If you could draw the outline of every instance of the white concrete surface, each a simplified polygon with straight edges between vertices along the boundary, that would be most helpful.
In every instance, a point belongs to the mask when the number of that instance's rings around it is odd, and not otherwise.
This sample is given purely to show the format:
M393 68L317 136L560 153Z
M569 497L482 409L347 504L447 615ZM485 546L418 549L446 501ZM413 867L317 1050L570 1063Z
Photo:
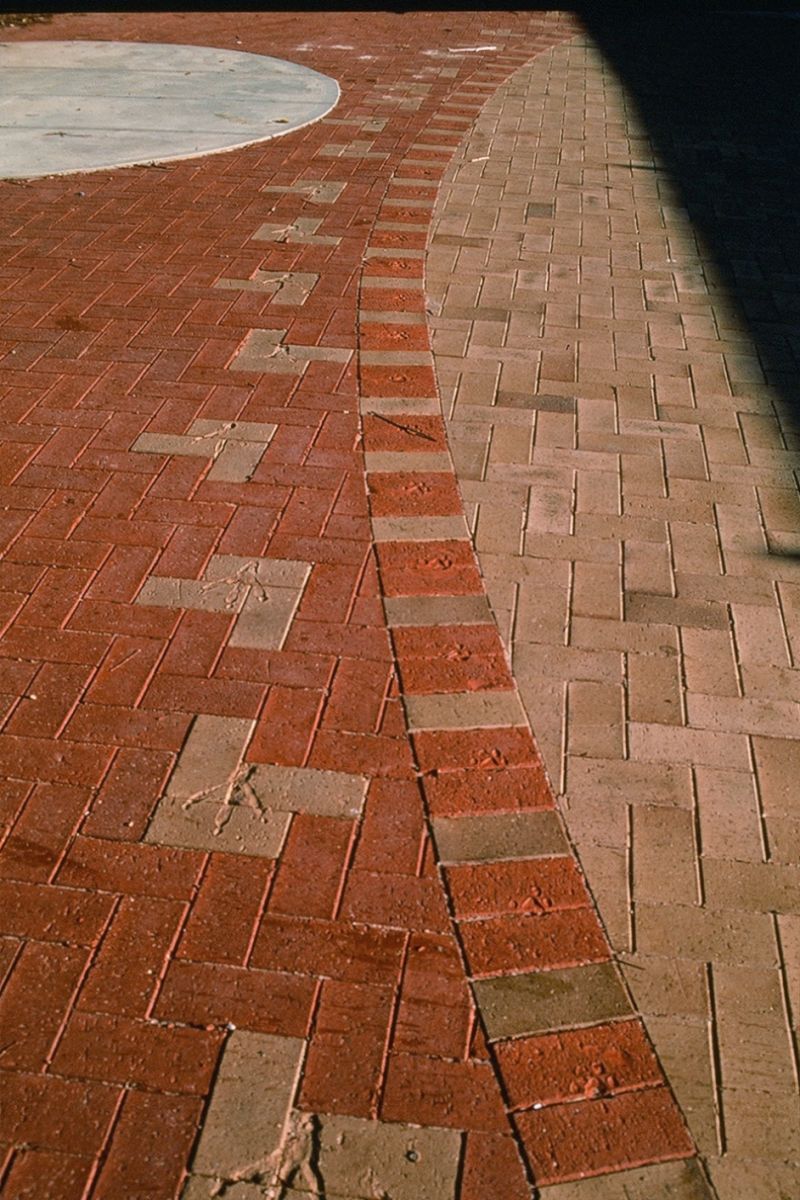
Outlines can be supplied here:
M182 45L91 41L27 41L0 44L0 178L27 178L192 157L239 147L282 135L321 118L337 104L340 90L335 80L301 65L265 56L213 48Z

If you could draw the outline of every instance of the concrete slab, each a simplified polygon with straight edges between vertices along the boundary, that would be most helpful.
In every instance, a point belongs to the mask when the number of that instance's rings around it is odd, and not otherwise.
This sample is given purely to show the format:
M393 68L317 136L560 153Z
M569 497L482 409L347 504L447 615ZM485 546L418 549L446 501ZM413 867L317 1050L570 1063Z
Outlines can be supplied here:
M0 44L0 178L27 178L186 158L218 152L277 137L320 119L338 103L339 89L336 80L298 64L261 55L198 46L94 41L33 41Z

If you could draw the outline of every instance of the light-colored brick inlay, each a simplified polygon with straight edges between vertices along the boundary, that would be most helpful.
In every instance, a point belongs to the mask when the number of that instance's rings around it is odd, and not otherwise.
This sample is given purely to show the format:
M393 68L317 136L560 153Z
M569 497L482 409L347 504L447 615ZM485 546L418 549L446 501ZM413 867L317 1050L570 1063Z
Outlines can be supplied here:
M222 278L218 280L214 286L222 289L267 292L273 293L273 305L294 307L304 305L319 280L318 274L308 272L276 271L258 269L247 279Z
M223 1180L250 1182L272 1174L277 1182L275 1151L281 1146L303 1058L305 1043L300 1039L237 1030L231 1034L225 1046L199 1142L191 1166L193 1181L183 1194L184 1198L214 1195L204 1189L198 1177L206 1177L206 1182Z
M333 143L319 148L316 153L321 156L328 157L354 157L367 160L385 160L389 155L384 151L375 151L371 149L375 142L365 139L354 139L347 143Z
M467 540L470 534L463 516L454 516L434 517L377 517L372 520L373 536L376 542L399 541L427 541L459 539Z
M485 596L481 595L456 596L384 597L384 606L389 627L412 626L472 624L494 624L494 619Z
M429 1197L439 1200L456 1200L456 1187L462 1150L462 1134L457 1131L298 1111L293 1105L307 1044L301 1039L236 1030L226 1042L182 1200L205 1200L224 1195L236 1200L283 1200L291 1194L327 1197L331 1200L419 1200Z
M268 222L261 225L252 236L252 240L294 244L335 246L339 244L341 238L316 234L322 222L322 218L309 218L297 217L289 224L283 224L272 222Z
M794 781L800 764L800 634L796 548L798 459L790 407L768 382L746 327L624 91L595 45L578 40L535 59L491 97L447 170L438 196L426 265L434 357L451 448L484 578L550 778L630 987L721 1199L792 1194L798 1187L797 935L796 900L800 822ZM546 1189L553 1195L622 1196L612 1181Z
M158 802L145 837L147 842L276 858L280 852L293 813L302 812L322 816L353 818L361 814L367 785L365 777L321 770L244 763L244 756L255 725L255 721L201 714L196 718L177 761L164 796Z
M448 864L530 858L569 854L570 849L558 816L554 811L534 811L503 813L488 813L447 818L433 818L432 825L439 861Z
M138 437L130 449L139 452L210 458L214 461L207 478L214 481L235 482L246 482L256 469L277 427L273 424L239 421L223 422L197 418L192 423L185 435L175 435L145 432Z
M413 451L409 452L395 451L366 451L365 456L365 464L367 472L426 471L449 471L451 467L450 455L442 451ZM370 411L376 411L375 402L370 400Z
M229 639L229 645L265 650L281 649L311 569L311 564L297 561L213 554L199 580L152 575L146 580L135 600L138 604L226 612L236 617Z
M293 345L282 342L288 330L273 330L255 329L249 333L230 365L231 369L256 371L262 373L292 374L303 375L309 363L314 361L348 363L354 352L349 349L330 347Z
M713 1195L697 1161L689 1160L654 1165L575 1182L541 1188L538 1194L541 1200L657 1200L713 1200ZM756 1192L746 1189L742 1194L755 1199Z
M473 987L490 1040L548 1032L558 1029L598 1023L632 1015L631 1008L624 986L615 966L609 962L576 967L473 981Z
M301 195L305 199L316 204L334 204L348 185L344 182L299 179L296 183L289 185L270 185L262 187L261 191L266 193L295 194Z
M446 729L471 729L526 725L526 717L515 689L504 690L422 695L404 695L404 703L408 725L411 731Z

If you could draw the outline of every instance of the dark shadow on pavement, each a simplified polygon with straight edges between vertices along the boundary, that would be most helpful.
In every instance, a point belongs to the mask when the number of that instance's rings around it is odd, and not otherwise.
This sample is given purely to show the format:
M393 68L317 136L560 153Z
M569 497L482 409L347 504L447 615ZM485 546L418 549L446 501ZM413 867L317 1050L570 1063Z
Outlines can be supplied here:
M783 3L697 3L669 9L661 5L576 3L574 9L635 99L656 152L680 191L691 219L746 322L769 382L778 390L789 411L789 425L800 431L800 48L800 0L791 8Z

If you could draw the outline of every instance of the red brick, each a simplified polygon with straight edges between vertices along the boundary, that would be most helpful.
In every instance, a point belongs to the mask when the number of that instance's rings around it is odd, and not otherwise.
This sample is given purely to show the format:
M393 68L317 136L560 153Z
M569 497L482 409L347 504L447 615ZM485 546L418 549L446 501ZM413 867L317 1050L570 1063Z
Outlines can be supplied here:
M336 661L333 655L297 653L285 650L255 655L250 649L227 646L216 666L215 675L221 678L232 678L279 684L304 689L323 689L329 687Z
M208 679L178 675L172 676L159 671L153 679L142 702L142 709L177 713L204 713L223 716L255 718L260 710L266 691L265 685L234 680Z
M325 707L322 719L322 727L356 732L373 733L377 730L393 670L388 664L381 666L373 662L348 657L339 660L328 701Z
M98 938L111 912L113 902L111 897L54 886L0 881L0 934L51 942L65 942L81 946L91 946Z
M392 874L401 873L415 876L420 858L421 843L425 832L425 820L417 782L381 779L374 779L369 785L354 861L355 869Z
M251 956L253 965L273 970L324 976L347 981L381 984L394 982L399 972L406 935L399 931L332 921L307 920L268 914L264 919Z
M353 774L407 778L413 774L413 765L407 739L355 733L322 730L315 738L308 765L315 769L332 770Z
M7 982L0 1000L0 1043L3 1047L3 1070L39 1071L44 1065L51 1046L64 1019L87 959L86 949L51 944L31 942L25 945Z
M94 667L109 647L111 640L109 636L74 630L62 630L15 627L4 633L0 649L0 656L7 658L29 658L37 661L81 663Z
M115 638L87 694L87 701L96 704L133 706L139 701L164 649L164 641L152 638L135 638L122 635Z
M126 1095L121 1114L115 1127L110 1146L92 1194L98 1200L129 1200L133 1197L173 1196L180 1184L202 1114L202 1103L192 1097L129 1091Z
M334 915L350 850L355 822L330 817L316 816L301 813L294 816L281 858L269 900L269 911L288 915L327 918Z
M437 655L464 658L472 655L504 657L505 651L496 626L488 625L455 625L412 627L398 627L393 630L392 635L398 655L403 660L414 658L429 658Z
M518 1114L515 1120L531 1163L537 1184L544 1186L692 1155L695 1151L672 1096L666 1088L652 1088L608 1098L573 1102Z
M532 765L500 770L486 769L453 770L426 776L423 782L426 798L432 816L466 815L492 811L511 811L554 808L554 801L542 766L537 762Z
M179 957L208 962L243 964L254 932L255 923L260 914L265 891L273 872L274 863L270 860L215 853L209 860L208 868L194 902L177 951Z
M144 711L120 705L103 705L83 703L66 726L64 737L70 741L101 742L122 746L129 746L178 751L182 747L191 722L191 716L185 712Z
M272 532L273 522L265 521L264 509L252 506L240 505L231 518L215 551L222 554L262 556Z
M498 1064L512 1108L522 1108L611 1094L663 1082L663 1078L657 1061L639 1021L631 1020L540 1036L520 1038L494 1044Z
M322 691L285 687L277 685L271 688L261 717L248 751L248 760L276 765L297 766L304 765L310 748L311 739L318 720L323 698Z
M475 976L488 976L506 973L560 968L609 959L609 948L596 916L591 909L573 909L564 911L554 911L538 915L506 915L460 924L460 930L471 974Z
M184 911L184 905L177 901L125 896L122 900L100 947L78 999L78 1008L133 1017L146 1016L149 1002L157 986Z
M215 547L220 534L214 528L195 525L178 525L174 532L160 554L152 573L159 576L196 579L200 577L207 562Z
M539 913L554 909L565 909L589 906L590 900L575 860L567 855L523 861L518 860L453 866L446 869L447 881L457 917L485 916L510 912Z
M373 516L456 515L461 514L463 506L455 477L449 473L433 473L409 472L385 473L370 473L369 480L370 506Z
M126 634L133 637L150 638L169 638L180 619L182 613L179 609L124 604L92 600L84 600L79 603L70 619L70 630L99 630L109 634Z
M303 593L297 615L302 620L346 621L350 612L356 591L360 572L360 565L341 565L320 563L314 565Z
M447 450L447 440L442 418L437 415L403 414L388 417L367 412L363 419L365 449L369 451L404 451L419 452L442 451ZM400 395L404 393L392 391L386 395ZM423 394L435 395L435 390Z
M340 625L319 621L306 621L294 619L285 644L285 650L309 654L335 654L339 656L388 664L392 660L387 629L357 625L354 620L350 625Z
M58 883L62 885L139 895L181 899L187 899L191 896L204 856L200 853L187 850L119 842L113 844L112 852L103 840L85 837L77 837L58 873Z
M418 324L385 323L361 321L359 327L359 345L362 350L400 350L412 351L429 349L429 338L426 326ZM391 234L384 232L383 236L390 236L394 238L406 238L410 236L423 237L426 235L397 233Z
M50 1196L63 1200L82 1200L86 1183L94 1163L92 1158L42 1149L27 1148L16 1155L9 1173L3 1184L3 1194L6 1200L42 1200L42 1181L46 1180Z
M138 503L149 489L149 480L140 473L125 473L119 472L110 477L99 493L92 507L93 516L131 518Z
M79 823L92 793L87 789L61 784L46 783L37 786L27 801L0 854L0 877L43 882L49 877L71 835Z
M307 1056L299 1106L318 1113L337 1113L363 1117L376 1116L384 1057L393 1005L393 991L391 987L328 980L323 983L313 1036Z
M459 1200L515 1200L529 1200L531 1191L515 1140L509 1136L476 1132L469 1132L466 1137L463 1171Z
M0 775L20 779L35 777L39 781L79 784L86 787L97 786L105 773L114 751L114 746L92 745L73 743L67 741L36 738L23 738L3 734L0 738Z
M503 1132L507 1129L506 1118L494 1072L490 1064L471 1061L452 1061L445 1058L393 1053L390 1057L380 1119L451 1128L470 1131Z
M191 677L205 677L211 674L227 640L236 617L227 613L189 610L183 613L179 624L172 636L161 664L163 671L172 675ZM249 661L256 657L250 649L240 651Z
M360 385L363 397L437 397L436 378L433 366L392 366L362 365L360 369Z
M51 1076L3 1072L4 1109L3 1116L3 1140L20 1145L31 1144L41 1148L67 1152L71 1154L93 1156L99 1152L120 1098L120 1088L82 1080L69 1080Z
M133 841L137 841L142 837L155 804L162 792L175 760L174 755L164 751L123 748L118 753L83 824L82 832L89 836Z
M78 700L91 675L90 670L85 666L45 662L5 728L6 732L14 735L38 737L54 737Z
M126 1017L76 1012L70 1020L53 1060L53 1070L60 1075L122 1083L131 1083L156 1090L204 1095L209 1086L223 1037L216 1032L178 1027L166 1027L152 1022L133 1020Z
M308 1031L317 987L316 978L310 973L306 976L269 970L247 969L227 965L174 961L168 971L154 1012L158 1018L205 1026L211 1023L223 1026L229 1023L250 1030L286 1036L305 1037Z
M392 1046L393 1053L404 1051L420 1055L439 1055L449 1058L463 1058L466 1054L472 1020L472 1003L460 958L453 937L422 933L412 935L401 984L400 999Z
M159 551L148 546L130 545L116 546L85 593L87 598L95 600L106 600L119 603L131 603L150 572L158 556Z
M416 878L406 874L377 873L353 869L348 876L341 909L342 917L355 921L409 929L442 932L449 931L449 920L439 879Z
M364 271L365 282L368 286L370 276L396 277L400 280L410 280L417 279L422 280L423 272L423 260L400 258L395 259L381 258L367 262ZM421 172L425 168L419 168Z
M396 288L378 289L370 286L370 278L364 277L360 297L361 306L365 311L388 312L412 312L421 313L425 311L425 295L422 287L403 287L400 279ZM419 210L413 209L413 222L419 222ZM392 215L389 219L396 219ZM406 210L410 214L412 210Z
M470 542L455 541L394 542L380 543L377 548L382 584L385 596L418 595L477 595L482 593L483 587Z
M422 772L461 770L465 766L482 770L505 766L531 766L538 763L538 755L530 731L525 727L423 732L413 734L413 746Z
M50 567L17 619L19 627L58 628L66 621L80 596L92 579L92 572L86 570Z

